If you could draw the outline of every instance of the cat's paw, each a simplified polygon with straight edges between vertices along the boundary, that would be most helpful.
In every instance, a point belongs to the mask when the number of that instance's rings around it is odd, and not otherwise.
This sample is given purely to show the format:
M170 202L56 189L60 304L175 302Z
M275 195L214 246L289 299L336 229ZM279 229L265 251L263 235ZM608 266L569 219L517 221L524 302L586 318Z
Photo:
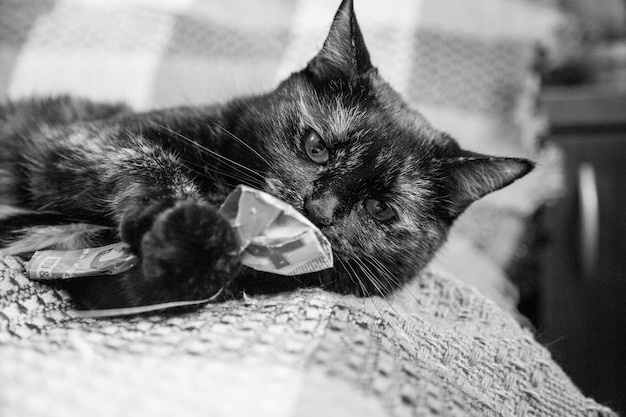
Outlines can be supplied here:
M129 245L134 253L141 254L143 237L151 230L158 216L167 210L175 206L176 202L173 198L161 198L153 200L146 196L139 199L127 198L122 200L125 207L119 229L121 239Z
M237 256L238 244L237 238L228 221L209 204L191 201L177 203L174 207L167 209L157 216L149 231L141 239L142 268L143 272L142 285L134 289L145 292L140 295L153 302L204 299L216 294L232 280L240 267Z

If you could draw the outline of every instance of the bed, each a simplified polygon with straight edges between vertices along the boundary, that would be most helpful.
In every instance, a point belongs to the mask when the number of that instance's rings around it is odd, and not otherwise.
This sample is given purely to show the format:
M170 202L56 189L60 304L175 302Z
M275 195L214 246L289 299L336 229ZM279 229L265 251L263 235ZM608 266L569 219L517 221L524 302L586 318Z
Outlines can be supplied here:
M519 292L503 272L516 256L528 217L559 192L558 152L537 146L544 122L533 106L539 86L536 68L553 63L562 51L559 35L566 22L549 1L495 0L395 0L384 7L374 0L360 0L354 5L372 58L388 81L440 128L454 135L464 146L477 151L532 158L540 162L538 170L524 180L474 205L459 221L435 262L390 298L355 298L313 289L207 305L199 310L110 319L82 319L64 291L27 280L22 259L0 255L0 416L144 415L371 416L447 415L506 416L612 416L616 413L581 393L535 337L516 307ZM286 75L302 66L320 48L338 1L216 1L0 0L0 100L39 95L71 94L103 101L125 101L137 109L220 101L234 95L266 91Z

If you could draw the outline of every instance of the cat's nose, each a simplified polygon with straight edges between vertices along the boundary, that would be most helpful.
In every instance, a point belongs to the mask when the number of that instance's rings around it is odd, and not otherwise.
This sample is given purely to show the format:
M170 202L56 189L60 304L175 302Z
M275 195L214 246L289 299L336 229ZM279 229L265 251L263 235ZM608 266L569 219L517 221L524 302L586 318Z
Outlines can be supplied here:
M327 226L333 223L335 212L339 205L339 201L337 197L331 194L325 194L320 197L312 198L308 196L305 200L304 209L306 217L316 225L321 226Z

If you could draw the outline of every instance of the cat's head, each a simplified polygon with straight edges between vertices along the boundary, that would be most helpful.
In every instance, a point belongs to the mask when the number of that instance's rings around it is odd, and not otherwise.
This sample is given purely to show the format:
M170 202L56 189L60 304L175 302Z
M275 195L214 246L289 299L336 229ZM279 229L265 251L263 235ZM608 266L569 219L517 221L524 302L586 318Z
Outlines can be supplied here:
M240 126L254 125L255 138L271 166L267 173L265 190L293 205L319 226L332 244L336 262L333 274L323 275L337 290L372 294L388 292L423 268L443 242L452 223L472 202L511 183L532 170L532 163L524 159L493 157L465 151L449 136L433 128L419 113L408 107L402 99L381 77L372 64L354 13L351 0L343 0L322 49L302 71L292 74L272 93L246 103L247 111L240 122Z

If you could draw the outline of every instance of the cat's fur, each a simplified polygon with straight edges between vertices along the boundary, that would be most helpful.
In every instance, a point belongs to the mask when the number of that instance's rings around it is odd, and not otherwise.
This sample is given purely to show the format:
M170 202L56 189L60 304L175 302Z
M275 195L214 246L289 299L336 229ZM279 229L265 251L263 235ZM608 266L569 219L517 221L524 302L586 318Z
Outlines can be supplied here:
M471 202L518 179L532 169L532 163L523 159L484 156L462 150L453 139L431 127L418 113L408 107L371 64L350 0L343 0L322 49L301 72L294 73L268 94L234 100L223 105L174 109L135 113L123 106L90 103L65 97L12 103L0 107L1 197L12 206L0 213L0 231L5 253L16 254L47 248L73 248L99 245L119 240L126 241L142 260L136 268L115 277L77 280L67 285L86 307L113 307L209 297L223 288L225 294L276 290L316 284L335 291L364 295L389 293L422 269L445 240L450 226ZM332 245L336 262L335 269L288 279L253 271L237 263L235 235L217 209L236 184L245 184L265 191L290 204L317 223ZM329 154L315 163L305 143L313 131L323 139L321 151Z

